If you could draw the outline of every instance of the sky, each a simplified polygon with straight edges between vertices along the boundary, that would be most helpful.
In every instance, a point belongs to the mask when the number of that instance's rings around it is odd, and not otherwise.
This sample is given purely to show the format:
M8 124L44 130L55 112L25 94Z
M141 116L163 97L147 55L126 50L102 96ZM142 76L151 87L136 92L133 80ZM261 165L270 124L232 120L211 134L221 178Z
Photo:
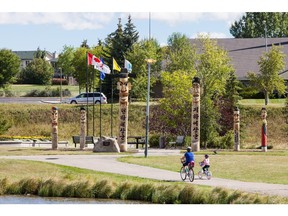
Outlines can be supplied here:
M169 36L174 32L178 32L185 35L190 38L195 38L199 34L208 34L212 38L233 38L229 31L231 24L235 21L239 20L244 13L248 11L264 11L272 7L262 8L257 4L246 6L247 0L236 1L238 5L232 0L211 0L195 1L191 0L171 1L173 0L159 1L164 3L158 3L158 0L146 0L144 5L140 0L104 0L82 0L81 3L74 3L64 4L65 1L59 0L50 0L47 6L47 1L23 0L5 0L5 4L1 4L0 15L0 49L6 48L15 51L24 51L35 50L39 48L46 51L60 53L65 45L75 47L79 47L83 40L87 40L89 46L97 45L98 40L104 40L108 35L117 29L118 20L120 17L123 28L127 21L128 16L130 13L134 25L139 33L140 39L148 39L149 35L157 40L160 45L165 45ZM274 0L275 3L281 0ZM149 23L149 13L151 18ZM282 9L286 8L282 5ZM260 2L265 3L265 0Z

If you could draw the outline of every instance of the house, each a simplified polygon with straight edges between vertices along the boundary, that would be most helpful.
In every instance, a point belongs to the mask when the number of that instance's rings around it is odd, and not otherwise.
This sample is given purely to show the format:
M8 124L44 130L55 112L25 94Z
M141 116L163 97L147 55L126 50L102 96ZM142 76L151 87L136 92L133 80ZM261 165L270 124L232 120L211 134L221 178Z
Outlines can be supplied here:
M278 74L284 78L284 80L288 81L288 38L266 38L268 39L262 38L223 38L221 39L212 39L217 41L217 45L222 48L226 50L231 59L231 62L235 70L236 75L239 81L244 82L244 83L248 81L247 72L252 72L259 73L259 67L258 62L265 51L271 49L272 45L277 46L282 45L282 50L286 55L286 62L285 69ZM195 43L195 39L191 39L191 44Z
M35 57L35 55L37 51L36 50L34 51L13 51L13 53L15 53L20 58L21 62L20 66L20 70L24 69ZM58 66L56 65L58 56L57 56L56 52L53 53L46 51L45 60L46 60L52 64L53 68L56 68Z

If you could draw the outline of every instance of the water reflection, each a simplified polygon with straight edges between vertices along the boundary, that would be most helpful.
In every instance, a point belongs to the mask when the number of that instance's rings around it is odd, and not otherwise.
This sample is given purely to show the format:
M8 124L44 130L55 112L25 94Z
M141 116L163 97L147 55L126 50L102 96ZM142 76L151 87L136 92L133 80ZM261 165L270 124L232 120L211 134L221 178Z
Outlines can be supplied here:
M107 199L96 199L78 198L48 197L28 196L8 195L4 195L6 196L0 196L0 204L143 204L146 202L136 201L121 200Z

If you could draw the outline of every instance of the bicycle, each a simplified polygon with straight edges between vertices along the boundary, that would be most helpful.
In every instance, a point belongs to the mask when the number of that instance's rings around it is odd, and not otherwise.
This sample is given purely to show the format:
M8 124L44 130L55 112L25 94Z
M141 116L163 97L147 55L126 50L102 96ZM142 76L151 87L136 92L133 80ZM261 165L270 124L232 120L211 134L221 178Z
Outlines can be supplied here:
M209 181L212 177L212 172L207 169L209 168L206 168L204 172L203 172L202 168L198 173L198 177L201 179L204 177L202 176L206 176L206 177ZM201 168L205 165L201 162L199 162L199 164L201 167Z
M193 161L191 162L186 166L181 165L183 166L181 166L180 171L180 176L183 181L185 181L188 175L190 182L193 182L194 180L194 171L193 169L194 165L194 161ZM183 163L185 162L181 160L182 165Z

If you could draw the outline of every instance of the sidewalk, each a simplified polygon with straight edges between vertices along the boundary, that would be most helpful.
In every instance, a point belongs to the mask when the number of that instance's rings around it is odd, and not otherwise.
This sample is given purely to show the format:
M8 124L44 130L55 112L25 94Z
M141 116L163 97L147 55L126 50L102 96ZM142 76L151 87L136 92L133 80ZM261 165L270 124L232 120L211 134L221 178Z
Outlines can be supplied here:
M1 158L14 159L19 159L40 161L82 168L111 173L114 173L158 180L171 181L182 181L179 172L175 172L159 169L120 162L116 159L121 155L44 155L38 156L1 156ZM261 183L245 182L234 180L216 178L214 177L210 180L205 179L201 180L196 173L195 179L192 183L187 180L185 182L198 185L206 185L214 187L223 187L231 189L267 195L276 195L288 197L288 185L275 184ZM147 156L156 155L181 155L179 150L148 150ZM144 150L138 150L140 151L134 155L144 157Z

